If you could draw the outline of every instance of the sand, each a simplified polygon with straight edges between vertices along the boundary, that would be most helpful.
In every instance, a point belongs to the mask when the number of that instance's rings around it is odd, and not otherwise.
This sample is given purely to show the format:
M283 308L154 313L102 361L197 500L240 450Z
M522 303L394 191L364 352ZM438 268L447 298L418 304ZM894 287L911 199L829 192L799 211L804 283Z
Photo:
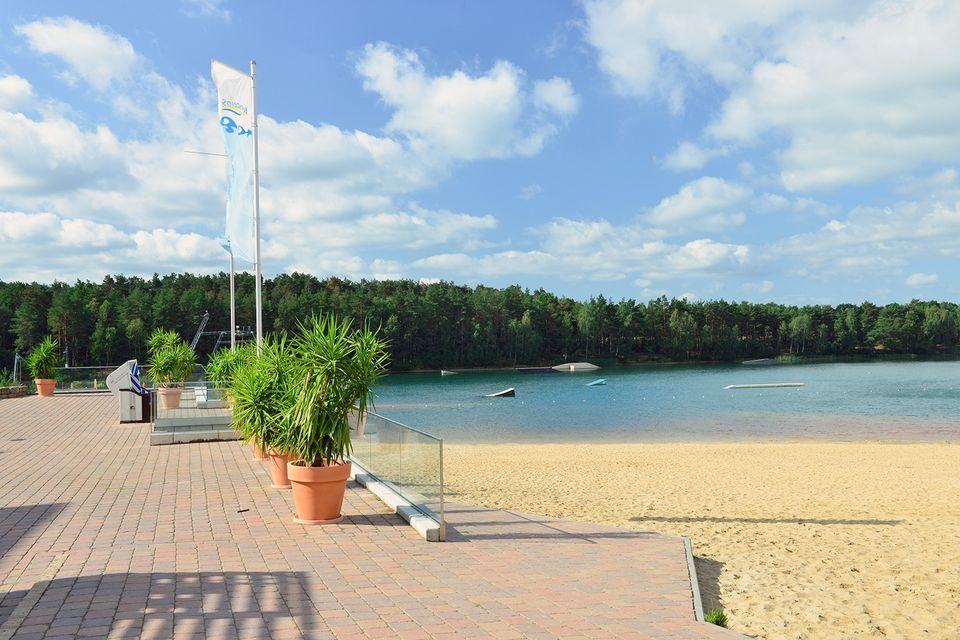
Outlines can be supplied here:
M445 445L445 480L450 500L691 537L705 610L722 607L729 617L729 628L761 638L833 639L838 638L960 638L960 443L721 443L568 445L564 444Z

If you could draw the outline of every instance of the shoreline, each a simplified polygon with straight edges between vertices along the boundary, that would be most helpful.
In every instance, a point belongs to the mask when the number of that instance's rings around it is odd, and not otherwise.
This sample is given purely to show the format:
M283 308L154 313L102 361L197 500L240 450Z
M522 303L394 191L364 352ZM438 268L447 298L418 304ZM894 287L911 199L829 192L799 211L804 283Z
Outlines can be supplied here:
M729 616L731 629L761 638L906 637L948 638L960 625L960 516L960 443L944 441L747 441L532 444L444 444L445 477L449 500L691 537L705 611L720 606Z
M790 360L780 361L764 366L787 366L811 364L836 363L905 362L927 362L960 361L960 354L932 354L928 355L884 353L842 356L824 355L778 354ZM674 366L743 365L745 361L770 358L775 360L777 356L745 356L741 359L733 360L681 360L657 359L609 363L597 366L601 369L611 370L661 366L659 365ZM402 374L422 374L427 373L438 374L442 371L452 371L458 373L489 372L512 372L523 373L519 369L531 367L551 367L558 363L535 365L521 364L496 367L467 367L390 370L387 375ZM613 356L603 356L594 360L607 361ZM523 375L541 375L534 373L527 373ZM590 357L581 361L590 362Z

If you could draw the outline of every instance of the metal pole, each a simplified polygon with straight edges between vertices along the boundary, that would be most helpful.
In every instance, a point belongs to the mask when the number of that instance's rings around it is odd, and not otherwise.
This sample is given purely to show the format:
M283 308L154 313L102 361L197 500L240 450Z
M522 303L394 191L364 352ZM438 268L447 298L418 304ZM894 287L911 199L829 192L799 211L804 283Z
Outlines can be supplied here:
M230 287L230 346L231 352L235 350L236 323L235 312L235 280L234 257L231 250L229 253L229 261L230 275L229 279Z
M255 238L255 295L256 317L256 345L257 353L260 354L262 343L262 309L260 231L259 194L258 140L259 136L259 128L257 120L256 99L256 62L252 59L250 65L251 69L252 89L253 96L252 101L252 120L254 135L254 216Z

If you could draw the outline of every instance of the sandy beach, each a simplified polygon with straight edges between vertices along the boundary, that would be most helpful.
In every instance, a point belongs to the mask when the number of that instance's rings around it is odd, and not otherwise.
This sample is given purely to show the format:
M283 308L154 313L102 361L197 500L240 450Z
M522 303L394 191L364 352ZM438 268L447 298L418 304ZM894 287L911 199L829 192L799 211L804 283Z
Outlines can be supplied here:
M960 444L952 443L794 443L560 444L445 445L445 479L451 500L691 537L706 611L721 606L728 615L730 628L765 639L906 638L957 638L960 633Z

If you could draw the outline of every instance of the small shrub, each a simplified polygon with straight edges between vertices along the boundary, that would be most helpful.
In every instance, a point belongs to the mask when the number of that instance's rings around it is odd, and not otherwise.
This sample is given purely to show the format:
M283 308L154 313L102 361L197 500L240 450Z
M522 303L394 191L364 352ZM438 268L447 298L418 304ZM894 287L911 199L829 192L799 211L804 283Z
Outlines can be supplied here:
M59 351L59 346L57 340L51 336L47 336L41 340L41 342L35 346L26 359L26 364L34 379L50 379L55 377L55 368L62 366L63 364Z
M235 351L225 347L212 354L205 368L206 377L218 387L228 389L232 388L234 376L240 367L245 363L252 360L256 357L256 345L249 344L240 346Z
M148 340L148 351L150 355L150 369L149 374L153 383L161 387L178 387L190 377L196 364L196 356L189 346L180 338L176 332L158 329L153 332Z
M17 386L20 384L13 377L12 373L5 369L0 370L0 387L6 387Z
M718 608L708 613L705 618L705 621L711 624L722 627L726 627L728 621L726 616L722 609Z

